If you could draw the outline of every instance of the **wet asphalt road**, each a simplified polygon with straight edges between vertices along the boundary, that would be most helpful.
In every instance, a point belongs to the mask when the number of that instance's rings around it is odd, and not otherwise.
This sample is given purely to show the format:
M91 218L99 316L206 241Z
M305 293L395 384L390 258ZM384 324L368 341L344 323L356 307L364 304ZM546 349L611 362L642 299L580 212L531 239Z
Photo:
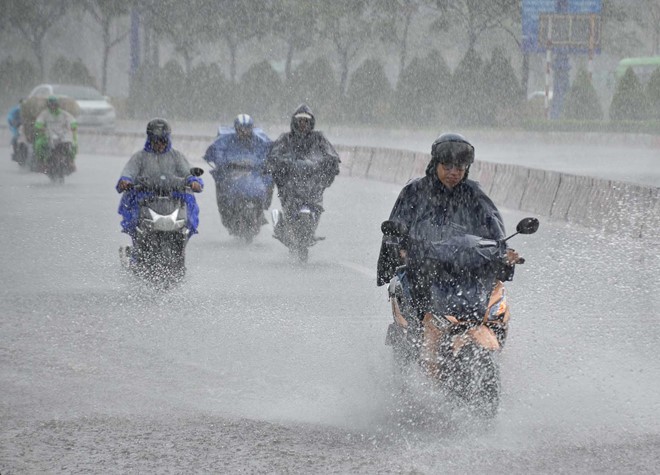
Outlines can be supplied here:
M519 473L658 473L660 465L660 369L657 310L660 306L659 242L630 240L544 219L538 233L511 242L527 260L509 286L513 310L511 334L501 358L503 393L502 412L491 425L474 421L415 380L403 386L393 372L389 352L382 342L390 317L384 289L375 287L375 265L380 238L379 223L387 217L400 186L340 177L326 193L326 210L318 232L328 238L312 249L307 267L289 263L286 249L271 237L267 225L250 247L236 242L222 229L214 201L213 182L200 197L201 232L191 240L187 253L188 275L182 286L167 292L152 290L121 270L116 249L129 240L119 233L118 196L112 188L127 157L80 155L77 172L62 186L50 185L45 177L20 171L5 148L0 149L1 194L0 289L0 473ZM509 230L523 214L504 211Z

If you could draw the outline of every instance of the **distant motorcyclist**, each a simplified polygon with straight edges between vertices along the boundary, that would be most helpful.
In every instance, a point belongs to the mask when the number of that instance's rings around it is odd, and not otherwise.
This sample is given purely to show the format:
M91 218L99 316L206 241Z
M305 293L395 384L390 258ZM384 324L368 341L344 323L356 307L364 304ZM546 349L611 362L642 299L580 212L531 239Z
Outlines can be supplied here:
M202 178L190 175L191 165L182 153L172 148L171 135L171 127L165 119L157 118L149 122L146 129L147 139L143 149L135 153L126 164L116 185L116 191L123 194L119 207L118 212L123 218L121 222L122 232L126 233L134 239L139 216L139 200L149 192L137 191L133 188L140 178L157 178L163 175L185 177L192 191L198 193L202 191L204 186ZM186 203L188 220L187 225L191 236L196 233L199 220L199 209L194 196L189 193L183 193L181 197Z
M77 153L78 145L77 129L78 125L76 119L68 112L60 107L59 99L55 96L50 95L47 99L47 108L42 111L37 117L34 125L35 133L35 140L34 145L35 155L44 168L47 164L49 156L54 146L58 143L66 147L70 159L69 163L70 169L68 173L75 171L75 164L73 159Z
M225 127L219 127L218 135L213 144L209 146L203 158L214 167L210 172L215 181L217 204L224 226L231 230L231 207L242 199L255 199L261 202L261 209L266 210L270 207L273 190L272 177L266 173L265 167L266 159L272 142L262 129L254 127L254 119L247 114L239 114L234 121L233 128ZM260 225L267 223L262 213ZM233 173L234 170L240 170L240 173Z
M19 129L22 123L21 118L21 106L24 100L21 98L16 106L12 107L8 113L7 117L7 121L12 135L11 142L13 155L12 156L13 158L16 154L19 136L20 134Z
M389 219L405 227L415 239L441 242L453 237L468 234L499 241L505 237L503 221L496 206L475 181L468 179L469 170L474 160L474 147L460 134L448 133L438 137L432 145L431 158L424 177L412 180L402 189L390 215ZM493 276L492 269L484 268L483 275L473 275L457 262L452 268L445 269L440 273L437 268L430 266L403 239L398 247L388 245L386 236L381 246L377 270L377 285L384 285L394 277L397 267L406 261L410 270L405 277L411 281L409 287L420 321L431 308L431 284L439 282L444 292L471 292L474 286L492 287L492 283L479 281ZM499 280L511 280L514 265L520 256L510 248L502 257L501 267L505 270L498 275ZM443 297L434 294L434 298Z
M267 160L267 169L272 175L278 189L278 193L283 209L284 219L277 222L274 237L283 242L284 231L289 214L295 211L298 202L304 202L306 206L312 207L315 214L319 217L323 211L323 193L333 182L339 171L340 158L334 148L321 132L315 130L315 118L311 110L305 103L297 108L292 117L290 132L284 133L274 142Z

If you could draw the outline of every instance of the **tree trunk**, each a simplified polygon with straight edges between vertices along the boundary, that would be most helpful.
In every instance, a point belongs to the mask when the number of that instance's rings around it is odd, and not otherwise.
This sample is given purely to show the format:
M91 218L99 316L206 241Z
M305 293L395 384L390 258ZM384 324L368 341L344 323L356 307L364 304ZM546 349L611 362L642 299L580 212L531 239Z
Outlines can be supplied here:
M229 50L230 58L230 81L235 84L236 81L236 64L237 46L230 38L226 36L227 45Z
M285 71L285 76L287 83L290 82L291 78L291 68L292 60L295 50L292 39L288 45L287 56L286 54Z
M106 95L107 85L107 70L109 54L111 46L109 27L109 22L104 21L102 26L103 30L103 37L104 49L102 61L102 79L101 90L102 94Z
M340 52L340 71L341 69L339 89L341 97L345 97L347 88L348 76L349 69L348 62L348 51L346 50Z
M409 28L412 18L414 12L414 8L409 8L406 14L404 26L404 30L402 34L402 38L401 43L399 69L399 74L398 78L400 79L403 72L405 68L406 63L407 49L407 41L409 32Z

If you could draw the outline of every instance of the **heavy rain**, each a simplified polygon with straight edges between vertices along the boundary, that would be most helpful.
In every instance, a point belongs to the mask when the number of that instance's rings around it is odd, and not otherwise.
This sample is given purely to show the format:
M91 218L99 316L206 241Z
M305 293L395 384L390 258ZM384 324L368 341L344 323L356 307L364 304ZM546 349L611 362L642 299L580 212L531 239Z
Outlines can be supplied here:
M660 300L660 1L590 0L408 0L314 1L2 0L0 23L0 104L8 116L0 128L1 218L0 259L0 474L75 473L657 473L660 469L660 331L655 326ZM404 301L377 284L385 241L415 270L414 233L399 227L393 241L380 230L410 178L453 197L460 192L488 203L461 175L477 181L500 212L504 236L480 234L479 247L513 234L525 216L539 219L538 232L516 235L505 244L525 260L503 279L510 313L505 341L486 356L498 373L495 409L485 414L435 366L459 364L432 354L426 326L416 341L413 319L407 329L415 356L404 360L392 334L393 307ZM237 210L227 205L235 190L223 194L222 161L244 126L265 144L240 155L243 168L265 159L253 172L263 200ZM176 224L157 233L144 216L157 210L153 195L136 197L134 215L117 213L122 195L152 193L175 204ZM152 164L171 156L170 167L189 166L171 189L147 184L127 162ZM464 136L475 160L432 153L434 140L448 132ZM438 198L425 191L403 215L420 230L422 210ZM291 174L290 157L302 149L317 151L299 159L315 173ZM200 224L189 201L195 181L204 181L204 191L195 194ZM492 212L475 225L493 231L499 221ZM300 205L298 193L316 186L322 191ZM439 314L433 331L457 331ZM314 128L314 142L301 146L304 126ZM514 265L507 252L498 257L497 268ZM474 386L485 378L470 360ZM460 230L481 211L476 212L451 225ZM452 206L431 206L431 214L443 216ZM163 252L148 246L165 234ZM451 267L467 274L467 259ZM311 223L294 231L294 217ZM480 321L468 328L499 328ZM414 286L413 304L425 302ZM54 156L70 167L56 168Z

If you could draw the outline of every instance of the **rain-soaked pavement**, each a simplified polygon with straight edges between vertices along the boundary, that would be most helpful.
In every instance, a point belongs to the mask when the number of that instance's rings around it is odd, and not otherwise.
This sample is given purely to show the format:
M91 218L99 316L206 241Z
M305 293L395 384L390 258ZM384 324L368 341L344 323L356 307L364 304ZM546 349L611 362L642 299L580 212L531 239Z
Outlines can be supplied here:
M491 425L475 421L414 380L403 386L395 375L384 335L390 316L385 290L375 286L375 264L380 240L379 223L387 217L400 186L340 177L326 193L326 210L318 233L328 238L312 249L307 267L289 263L286 249L271 237L267 225L250 247L234 241L221 227L208 174L206 192L198 196L202 210L200 232L188 245L186 282L169 292L154 291L120 270L117 248L128 241L120 232L114 183L127 157L80 155L77 172L62 186L50 185L45 177L20 171L5 148L0 148L0 215L3 225L0 242L0 473L409 473L657 473L660 469L660 367L657 310L660 306L660 247L657 242L630 240L542 218L539 233L511 241L527 261L509 285L513 314L509 340L501 356L503 400L500 414ZM509 230L524 214L504 211Z

